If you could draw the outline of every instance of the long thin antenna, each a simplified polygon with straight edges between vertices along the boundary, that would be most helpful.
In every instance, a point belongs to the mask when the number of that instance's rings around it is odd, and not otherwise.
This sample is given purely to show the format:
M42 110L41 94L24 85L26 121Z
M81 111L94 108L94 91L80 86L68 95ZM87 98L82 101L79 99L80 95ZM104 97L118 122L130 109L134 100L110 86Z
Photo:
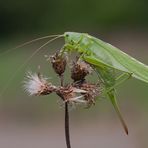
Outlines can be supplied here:
M13 51L17 49L25 46L40 40L46 39L54 37L59 37L64 35L48 35L50 36L46 36L34 39L30 41L28 41L15 47L16 48L9 49L0 54L0 56L4 55L10 52L11 51Z
M59 35L61 36L58 36L48 41L34 51L31 55L30 57L29 55L29 58L16 70L7 82L7 83L2 90L0 94L0 96L4 96L3 95L9 86L12 81L15 77L18 72L20 72L20 71L32 58L34 56L44 47L55 40L59 38L63 37L63 35Z

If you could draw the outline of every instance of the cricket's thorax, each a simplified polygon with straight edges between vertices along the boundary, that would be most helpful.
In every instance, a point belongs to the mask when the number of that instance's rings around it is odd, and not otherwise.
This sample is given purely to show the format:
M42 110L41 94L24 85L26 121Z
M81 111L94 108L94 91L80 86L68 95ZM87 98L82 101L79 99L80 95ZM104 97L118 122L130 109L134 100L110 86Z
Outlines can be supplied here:
M103 48L99 47L98 46L96 42L94 42L93 37L85 33L66 32L64 35L66 44L71 45L69 46L74 49L70 49L74 51L74 50L78 52L83 54L86 58L87 55L87 58L93 57L93 59L100 59L102 63L110 65L112 65L112 61L111 61L109 56L107 52L106 51L105 52Z

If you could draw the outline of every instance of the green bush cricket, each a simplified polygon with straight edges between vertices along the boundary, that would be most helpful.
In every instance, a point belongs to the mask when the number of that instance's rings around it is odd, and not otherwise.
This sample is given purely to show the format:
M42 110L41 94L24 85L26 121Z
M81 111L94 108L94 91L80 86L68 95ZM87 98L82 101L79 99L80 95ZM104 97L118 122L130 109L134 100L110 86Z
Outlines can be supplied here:
M115 109L123 126L126 133L128 134L128 129L123 119L118 106L115 94L115 87L131 77L133 77L148 83L148 66L147 66L128 55L117 48L109 44L104 42L101 40L89 35L84 33L67 32L64 34L65 40L65 44L63 50L70 51L76 51L80 53L83 60L87 62L93 66L98 75L98 77L103 83L105 87L106 94L109 98ZM117 70L122 72L121 76L115 77L114 72L114 71Z

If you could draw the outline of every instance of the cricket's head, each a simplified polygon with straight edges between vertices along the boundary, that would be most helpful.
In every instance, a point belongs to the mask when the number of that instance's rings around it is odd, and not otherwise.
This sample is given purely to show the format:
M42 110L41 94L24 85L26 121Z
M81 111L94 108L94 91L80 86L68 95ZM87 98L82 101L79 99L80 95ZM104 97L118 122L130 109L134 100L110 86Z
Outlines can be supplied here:
M84 38L85 33L69 32L65 32L64 34L65 42L68 43L72 44L75 43L80 43Z

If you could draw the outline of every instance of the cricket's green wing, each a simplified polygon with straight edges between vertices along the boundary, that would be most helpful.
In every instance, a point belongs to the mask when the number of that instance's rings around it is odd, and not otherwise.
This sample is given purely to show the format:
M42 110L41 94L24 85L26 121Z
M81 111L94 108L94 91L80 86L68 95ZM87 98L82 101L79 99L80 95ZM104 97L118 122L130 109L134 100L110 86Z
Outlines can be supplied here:
M90 36L91 39L94 43L93 48L91 48L91 51L94 53L95 59L101 59L102 62L106 64L119 70L127 72L132 73L132 76L143 81L148 83L148 66L135 59L127 54L123 52L117 48L101 40Z

